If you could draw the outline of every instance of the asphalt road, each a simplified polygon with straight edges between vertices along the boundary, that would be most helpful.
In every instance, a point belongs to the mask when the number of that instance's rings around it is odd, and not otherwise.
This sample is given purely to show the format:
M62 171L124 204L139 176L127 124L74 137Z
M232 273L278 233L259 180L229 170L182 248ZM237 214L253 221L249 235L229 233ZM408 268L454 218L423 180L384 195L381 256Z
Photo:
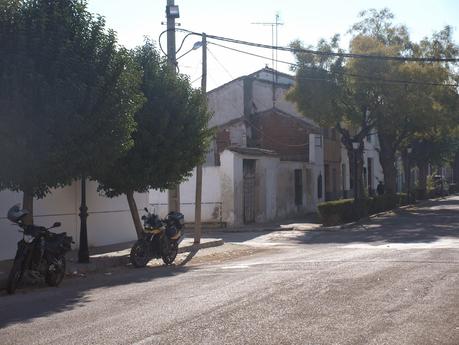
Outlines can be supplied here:
M226 234L226 240L261 248L259 254L222 261L201 261L193 266L193 258L185 266L119 270L110 275L94 275L84 278L67 279L60 288L40 288L21 292L13 296L0 296L0 344L79 344L327 344L391 344L404 345L459 344L459 196L400 212L395 216L380 217L363 226L338 232L291 232Z

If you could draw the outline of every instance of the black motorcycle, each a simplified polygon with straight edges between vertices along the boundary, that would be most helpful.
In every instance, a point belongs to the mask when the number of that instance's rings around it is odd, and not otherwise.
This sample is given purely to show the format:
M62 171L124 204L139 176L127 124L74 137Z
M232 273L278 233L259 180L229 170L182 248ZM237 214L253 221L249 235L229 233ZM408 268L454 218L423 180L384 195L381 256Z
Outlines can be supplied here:
M139 239L132 247L130 255L130 262L136 267L145 267L150 260L154 258L158 259L161 258L166 265L172 264L176 257L178 252L178 247L183 238L183 233L182 229L184 224L184 217L182 213L176 212L170 212L165 219L161 220L158 215L151 213L145 208L147 214L142 217L144 224L143 238Z
M23 233L23 239L18 242L18 246L14 262L8 277L7 286L7 292L12 295L17 288L23 277L26 274L35 281L44 280L50 286L58 286L64 278L66 265L65 253L71 249L72 238L65 233L52 233L49 229L60 227L62 223L56 222L49 228L24 224L24 217L30 212L19 208L19 205L15 205L8 211L8 219L18 225Z

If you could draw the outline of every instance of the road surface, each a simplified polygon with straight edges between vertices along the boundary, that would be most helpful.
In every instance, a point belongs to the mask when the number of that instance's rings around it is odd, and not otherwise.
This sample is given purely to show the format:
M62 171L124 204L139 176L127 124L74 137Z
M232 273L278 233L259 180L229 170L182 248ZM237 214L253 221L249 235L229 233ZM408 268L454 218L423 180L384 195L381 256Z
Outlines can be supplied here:
M211 260L190 260L184 266L137 269L125 268L106 274L67 279L60 288L37 288L24 290L13 296L0 295L0 344L79 344L295 344L326 345L385 344L404 345L459 344L459 197L453 197L400 212L396 215L376 218L366 225L339 231L328 231L225 234L226 240L258 249L251 255L217 261L218 254Z

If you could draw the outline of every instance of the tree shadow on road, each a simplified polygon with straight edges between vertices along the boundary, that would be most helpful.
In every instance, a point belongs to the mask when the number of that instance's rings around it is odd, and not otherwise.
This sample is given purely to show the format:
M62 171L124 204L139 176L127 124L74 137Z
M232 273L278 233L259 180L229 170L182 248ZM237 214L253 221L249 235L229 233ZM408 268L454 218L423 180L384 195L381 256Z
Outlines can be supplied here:
M335 243L339 244L352 243L432 243L444 238L459 238L459 199L453 199L449 198L426 203L416 207L403 209L399 209L391 213L372 218L354 225L341 228L332 228L332 231L326 229L322 231L313 232L297 238L297 242L308 244L327 244Z
M91 295L89 292L94 289L141 283L174 277L190 270L191 269L181 264L180 265L162 266L148 266L144 268L136 269L129 269L123 268L121 273L117 273L115 269L107 269L107 274L90 274L86 277L70 277L65 279L59 288L25 286L23 289L19 289L16 294L10 296L3 292L0 298L0 330L12 323L24 322L28 322L35 318L42 317L78 308L83 306L91 301ZM33 293L30 291L33 287Z

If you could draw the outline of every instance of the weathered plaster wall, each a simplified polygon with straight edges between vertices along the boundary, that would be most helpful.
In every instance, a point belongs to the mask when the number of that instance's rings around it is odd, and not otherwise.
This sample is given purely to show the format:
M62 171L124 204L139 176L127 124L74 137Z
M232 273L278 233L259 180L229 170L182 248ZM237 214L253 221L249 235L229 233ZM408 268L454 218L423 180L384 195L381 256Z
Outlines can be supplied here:
M128 205L125 197L109 199L98 194L96 182L87 181L87 203L89 215L87 220L88 230L88 240L89 246L98 246L134 240L136 235ZM57 221L62 222L62 227L54 230L57 232L66 232L72 236L77 246L79 242L79 235L80 223L79 219L80 193L80 182L76 182L65 188L54 189L46 198L34 201L34 222L38 225L49 226ZM6 217L7 210L15 204L22 203L22 194L3 190L0 194L0 260L14 257L17 242L22 236ZM147 205L147 194L135 194L138 208L141 209Z

